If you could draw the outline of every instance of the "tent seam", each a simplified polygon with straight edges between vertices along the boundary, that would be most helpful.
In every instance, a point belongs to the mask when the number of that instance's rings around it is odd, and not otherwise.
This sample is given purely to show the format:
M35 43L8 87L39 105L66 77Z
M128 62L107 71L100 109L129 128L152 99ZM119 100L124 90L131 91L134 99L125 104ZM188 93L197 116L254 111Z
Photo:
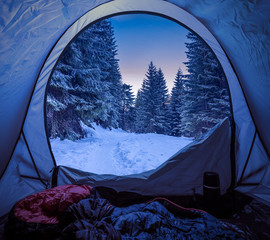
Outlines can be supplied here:
M43 180L44 182L47 181L47 179L35 177L33 176L23 175L25 174L20 174L20 177L25 178L33 179L36 180L40 180L38 181ZM46 185L47 187L47 184Z
M32 154L29 147L28 143L25 136L24 132L22 130L22 135L26 145L28 151L32 162L34 166L36 172L38 176L38 179L43 183L46 188L47 188L47 184L45 183L41 177L40 173L39 172L36 164Z
M242 182L244 175L245 172L250 159L250 158L254 145L257 134L257 131L255 131L253 138L252 143L250 147L248 155L246 160L245 163L244 167L242 171L241 176L238 182L237 181L237 186L241 185L242 183Z

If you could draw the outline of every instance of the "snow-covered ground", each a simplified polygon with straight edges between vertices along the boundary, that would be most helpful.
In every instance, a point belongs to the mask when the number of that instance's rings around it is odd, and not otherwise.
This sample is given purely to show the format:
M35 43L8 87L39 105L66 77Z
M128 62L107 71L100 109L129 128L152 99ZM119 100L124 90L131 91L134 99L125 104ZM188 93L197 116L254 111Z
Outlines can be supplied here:
M193 140L189 138L182 138L150 133L144 134L128 133L120 129L113 129L111 130L105 129L99 126L94 126L95 130L87 127L88 137L74 142L69 140L51 139L51 144L54 155L58 165L63 165L98 174L106 174L125 175L138 173L156 168L179 150L191 142Z

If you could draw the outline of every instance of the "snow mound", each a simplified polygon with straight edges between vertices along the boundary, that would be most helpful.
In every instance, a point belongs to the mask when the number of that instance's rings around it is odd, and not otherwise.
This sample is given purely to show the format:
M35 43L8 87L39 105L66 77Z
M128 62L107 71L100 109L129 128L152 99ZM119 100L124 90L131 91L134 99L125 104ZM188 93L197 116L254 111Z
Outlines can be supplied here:
M191 142L192 142L192 138L179 137L175 137L159 134L149 133L145 134L129 133L121 129L115 129L109 130L93 124L94 129L83 126L88 133L88 137L80 140L75 141L55 139L51 139L51 147L58 165L62 165L98 174L103 174L126 175L139 173L157 168L160 165L179 150Z

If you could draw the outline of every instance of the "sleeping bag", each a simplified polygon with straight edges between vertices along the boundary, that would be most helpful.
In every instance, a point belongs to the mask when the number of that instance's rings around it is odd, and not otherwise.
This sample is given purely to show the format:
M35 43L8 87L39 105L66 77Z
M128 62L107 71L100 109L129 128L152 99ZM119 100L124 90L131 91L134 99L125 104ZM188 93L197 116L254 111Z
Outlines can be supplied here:
M70 185L66 186L61 186L32 195L18 202L11 211L5 230L7 239L83 239L87 240L104 239L112 240L125 239L164 239L168 240L185 239L242 239L238 233L231 230L221 221L209 214L201 210L184 208L164 198L156 198L150 201L120 206L113 205L108 199L102 198L96 189L89 186L81 186ZM39 207L33 207L39 211L29 211L33 202ZM28 217L22 216L24 213Z

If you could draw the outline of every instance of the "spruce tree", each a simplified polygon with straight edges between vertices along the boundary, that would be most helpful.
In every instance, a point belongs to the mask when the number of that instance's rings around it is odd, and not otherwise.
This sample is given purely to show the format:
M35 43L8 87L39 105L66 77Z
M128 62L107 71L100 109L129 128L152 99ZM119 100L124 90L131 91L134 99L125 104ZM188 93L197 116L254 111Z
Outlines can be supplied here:
M121 125L120 125L123 130L128 131L134 131L134 120L135 122L134 115L134 103L135 97L132 91L132 86L124 83L122 86L121 99Z
M181 117L183 101L183 79L184 77L182 72L180 68L179 68L176 75L173 88L172 89L171 93L169 117L169 127L170 129L169 134L173 136L180 136L182 135L181 128L182 120L181 122Z
M168 90L166 85L166 81L164 77L164 75L161 69L160 67L156 74L156 78L153 84L153 90L152 88L153 94L153 104L154 112L153 119L154 119L153 123L154 127L154 131L155 133L164 134L168 133L169 128L168 119Z
M226 81L222 69L215 56L205 42L193 33L189 33L186 37L191 41L185 44L188 50L186 53L188 61L185 63L189 73L184 80L184 101L183 110L181 115L182 119L182 133L186 136L197 136L209 130L225 117L230 115L230 105Z
M118 127L120 119L120 103L121 77L116 57L117 51L112 28L110 24L107 20L103 20L92 25L78 36L67 48L59 61L51 78L50 85L48 86L47 109L47 115L48 129L50 137L59 137L74 140L85 136L85 132L81 126L81 122L89 126L94 122L105 127Z
M154 102L154 95L153 91L157 72L157 70L152 61L151 61L148 67L148 70L145 76L147 77L143 80L142 86L140 90L140 96L137 96L141 98L140 100L139 98L140 105L140 109L137 109L137 119L139 120L138 125L138 132L154 132L154 121L153 117L155 113Z
M144 133L146 128L146 119L145 110L144 99L142 91L144 84L142 84L142 87L138 90L135 101L135 132L138 133ZM142 82L145 83L145 82L146 81Z
M148 67L147 73L142 85L138 93L135 108L136 106L136 120L137 132L145 132L162 133L166 133L168 129L167 122L167 112L168 108L167 105L168 95L168 91L162 70L161 69L157 70L152 61L151 61Z
M100 80L106 82L108 86L108 91L106 91L107 107L107 113L108 115L106 121L100 121L100 124L104 127L111 127L116 128L120 126L121 118L121 100L122 84L118 61L120 61L116 58L117 54L117 47L114 35L113 29L109 21L102 21L103 27L103 31L100 32L103 34L103 44L104 42L103 49L107 54L105 58L106 64L101 66L101 70L106 73L105 77Z

